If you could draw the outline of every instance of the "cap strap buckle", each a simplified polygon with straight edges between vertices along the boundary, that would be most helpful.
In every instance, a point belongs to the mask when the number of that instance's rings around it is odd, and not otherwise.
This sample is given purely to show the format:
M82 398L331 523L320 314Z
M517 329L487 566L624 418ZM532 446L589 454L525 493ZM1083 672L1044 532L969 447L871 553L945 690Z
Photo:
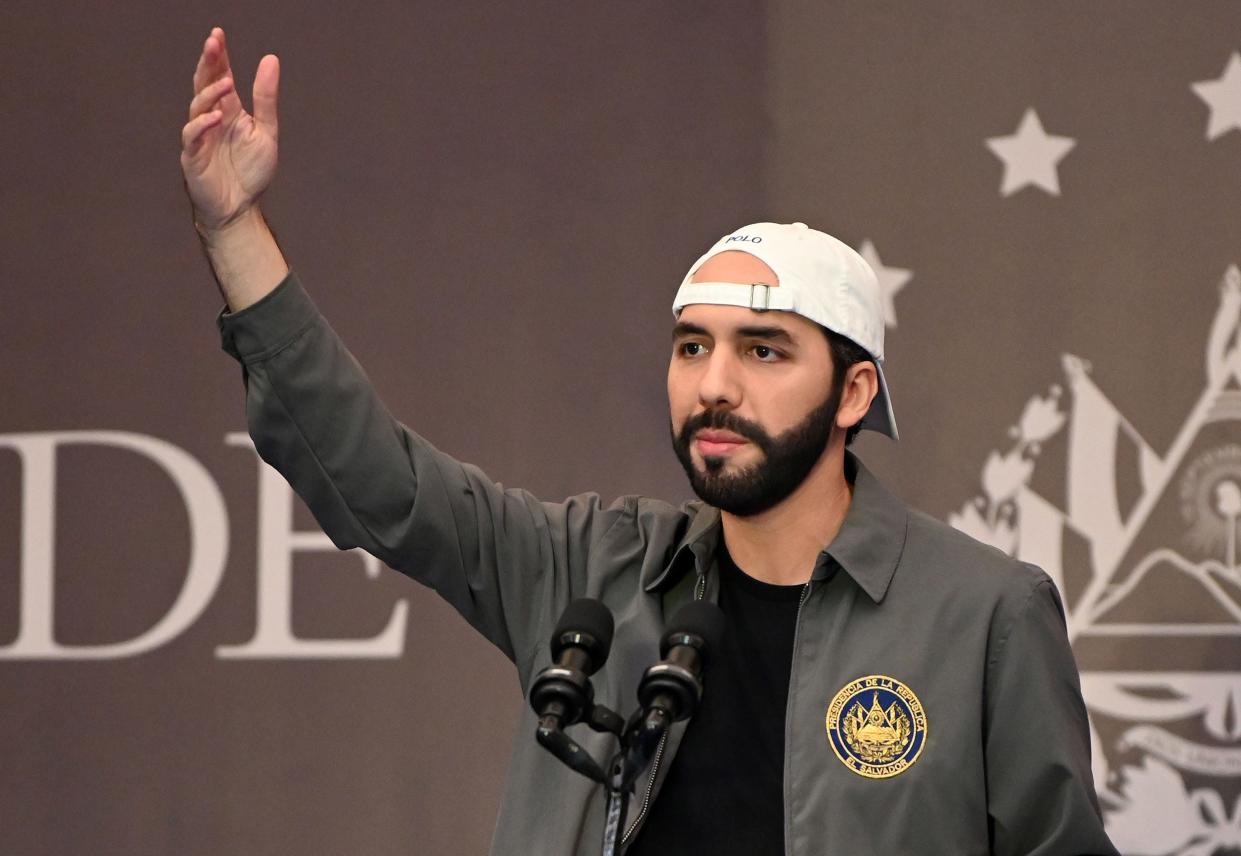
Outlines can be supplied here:
M764 283L751 283L749 308L757 312L764 312L769 310L771 285ZM761 306L756 303L756 289L762 288L762 302Z

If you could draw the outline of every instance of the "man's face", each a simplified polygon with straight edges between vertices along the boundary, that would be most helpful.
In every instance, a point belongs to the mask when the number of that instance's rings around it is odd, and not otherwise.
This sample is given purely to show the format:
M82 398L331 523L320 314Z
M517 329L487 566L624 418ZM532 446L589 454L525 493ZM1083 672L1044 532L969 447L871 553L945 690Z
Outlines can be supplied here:
M758 312L740 307L693 303L683 309L674 331L668 379L672 442L696 494L707 503L740 517L761 513L782 501L803 482L820 458L829 439L839 401L839 391L832 389L832 364L827 340L815 324L800 316L783 311ZM713 255L691 278L696 281L778 284L774 273L762 260L738 250Z

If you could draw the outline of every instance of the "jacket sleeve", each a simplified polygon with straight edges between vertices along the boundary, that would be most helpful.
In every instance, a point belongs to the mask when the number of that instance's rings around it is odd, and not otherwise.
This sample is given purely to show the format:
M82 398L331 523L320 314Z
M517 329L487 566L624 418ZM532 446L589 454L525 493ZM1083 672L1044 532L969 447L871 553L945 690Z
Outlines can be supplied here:
M542 503L523 490L505 489L489 480L481 470L444 454L392 417L377 397L367 377L291 272L271 294L236 314L222 312L219 321L224 349L242 363L248 428L260 456L285 477L338 548L361 547L389 565L434 589L520 667L569 599L584 595L587 554L629 508L623 502L602 510L597 495L585 494L560 503Z
M1040 571L1036 583L1011 610L988 662L985 709L985 750L992 853L1004 856L1117 856L1102 823L1092 779L1089 727L1075 663L1067 637L1062 604L1052 581Z

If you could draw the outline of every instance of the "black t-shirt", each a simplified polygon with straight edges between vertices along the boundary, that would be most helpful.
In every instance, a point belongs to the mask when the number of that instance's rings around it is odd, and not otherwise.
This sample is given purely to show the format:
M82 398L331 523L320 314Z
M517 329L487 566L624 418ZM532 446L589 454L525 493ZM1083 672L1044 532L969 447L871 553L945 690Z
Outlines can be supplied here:
M736 566L721 541L718 562L721 574L720 605L727 617L728 629L720 653L707 661L702 702L688 728L649 815L626 856L668 856L709 853L719 856L784 856L783 772L785 719L797 609L805 585L773 585L751 578ZM631 803L631 818L640 807L641 791Z

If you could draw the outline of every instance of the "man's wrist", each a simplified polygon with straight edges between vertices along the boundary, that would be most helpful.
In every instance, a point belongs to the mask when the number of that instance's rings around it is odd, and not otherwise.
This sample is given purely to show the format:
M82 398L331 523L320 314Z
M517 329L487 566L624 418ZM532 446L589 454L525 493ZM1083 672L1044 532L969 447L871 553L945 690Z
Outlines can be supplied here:
M197 212L194 212L194 227L204 244L210 246L220 244L231 239L235 236L265 225L265 221L256 203L244 208L225 221L219 224L209 225L200 220Z
M195 217L195 227L222 294L231 312L237 312L252 304L274 289L286 277L289 267L272 233L258 207L254 205L247 208L236 217L218 226L204 226Z

